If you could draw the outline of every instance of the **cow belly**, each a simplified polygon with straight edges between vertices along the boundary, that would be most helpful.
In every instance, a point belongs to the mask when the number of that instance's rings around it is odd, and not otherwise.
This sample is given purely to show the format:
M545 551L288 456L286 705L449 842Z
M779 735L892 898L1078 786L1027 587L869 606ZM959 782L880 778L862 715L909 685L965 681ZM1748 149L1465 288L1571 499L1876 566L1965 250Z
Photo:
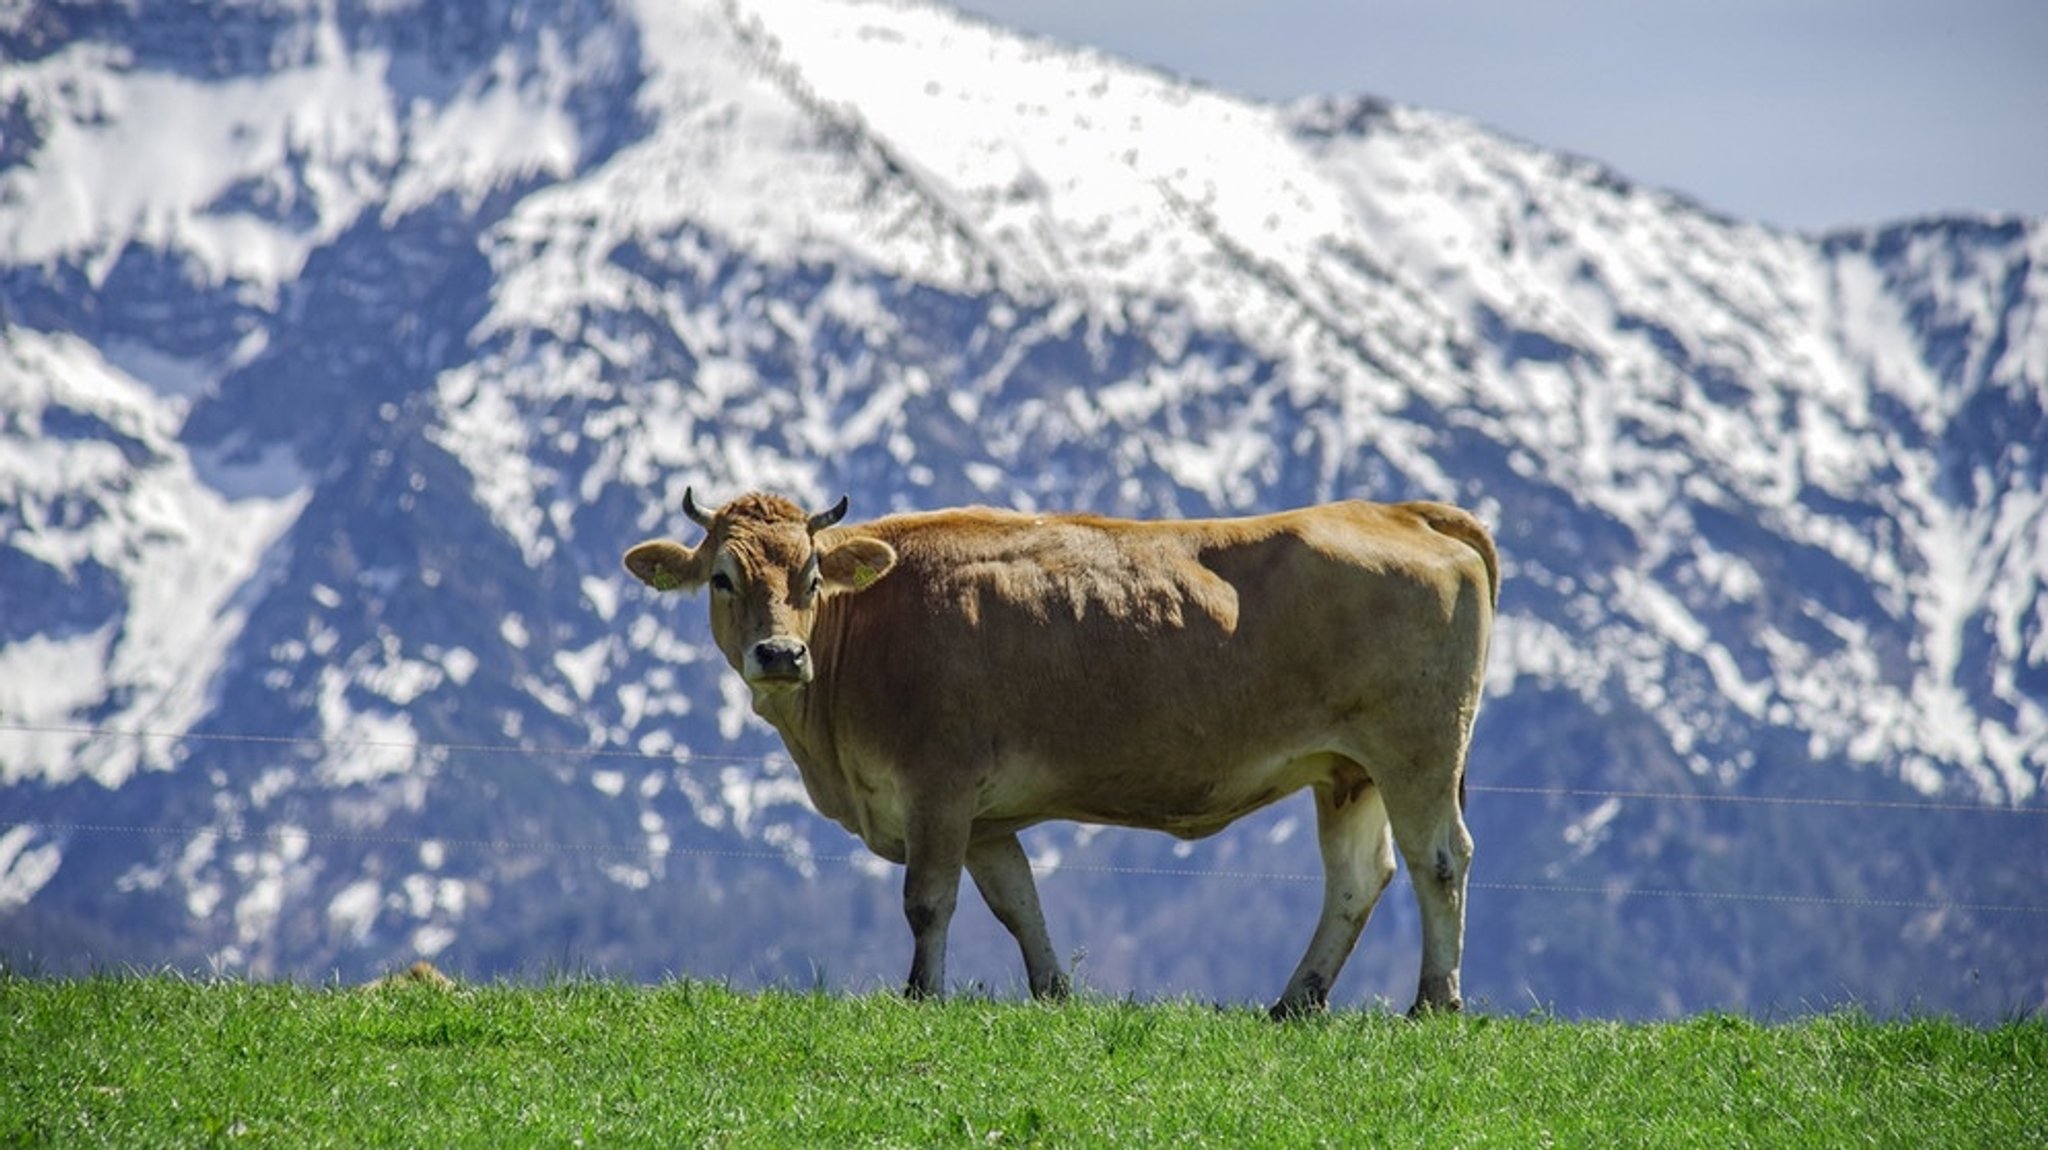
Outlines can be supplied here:
M1087 771L1036 765L998 773L998 778L1013 780L1008 787L998 783L987 797L980 822L1013 828L1051 819L1158 830L1189 840L1215 834L1240 818L1304 788L1325 783L1348 789L1370 782L1364 770L1350 759L1320 750L1242 762L1158 762L1118 769L1106 765Z
M1242 817L1309 786L1327 783L1346 791L1370 782L1361 766L1335 753L1313 751L1239 763L1154 761L1141 767L1098 764L1078 770L1075 763L1014 758L997 763L981 779L974 820L977 833L1007 833L1052 820L1163 831L1184 839L1208 838ZM884 859L904 861L907 815L903 788L888 770L854 771L829 814Z
M1176 694L1180 707L1134 705L1159 694L1100 679L1060 700L1036 696L1050 677L1015 676L1016 688L962 691L968 699L1008 698L1009 707L918 707L902 696L870 695L893 703L887 737L870 742L853 735L839 740L840 752L860 764L848 772L849 818L839 818L886 858L895 856L906 819L905 796L941 795L962 784L973 787L975 824L993 833L1058 820L1161 830L1185 838L1207 837L1242 817L1308 786L1329 782L1346 789L1368 783L1373 764L1405 761L1381 743L1388 732L1405 743L1403 727L1383 701L1302 670L1301 681L1258 701L1193 686ZM1404 719L1415 720L1431 708L1413 707Z

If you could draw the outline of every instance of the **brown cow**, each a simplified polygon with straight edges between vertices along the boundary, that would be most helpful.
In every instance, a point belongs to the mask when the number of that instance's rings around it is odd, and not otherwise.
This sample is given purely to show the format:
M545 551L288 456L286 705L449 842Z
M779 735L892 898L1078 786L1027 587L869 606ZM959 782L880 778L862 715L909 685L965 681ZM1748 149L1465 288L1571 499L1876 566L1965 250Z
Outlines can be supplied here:
M1067 990L1017 831L1052 818L1156 829L1199 838L1304 787L1313 788L1326 881L1322 914L1308 949L1272 1011L1278 1017L1319 1010L1402 854L1421 907L1423 950L1416 1010L1457 1009L1470 838L1461 816L1465 752L1479 699L1498 586L1497 556L1486 530L1469 514L1444 504L1347 502L1249 518L1160 523L971 509L900 515L839 527L847 502L815 516L782 497L752 493L706 515L685 492L684 512L708 533L699 547L649 540L626 553L625 567L657 591L712 585L712 635L751 689L754 710L779 731L817 808L905 869L904 905L915 948L906 992L919 998L943 993L946 936L964 864L990 908L1019 942L1033 994L1054 997Z

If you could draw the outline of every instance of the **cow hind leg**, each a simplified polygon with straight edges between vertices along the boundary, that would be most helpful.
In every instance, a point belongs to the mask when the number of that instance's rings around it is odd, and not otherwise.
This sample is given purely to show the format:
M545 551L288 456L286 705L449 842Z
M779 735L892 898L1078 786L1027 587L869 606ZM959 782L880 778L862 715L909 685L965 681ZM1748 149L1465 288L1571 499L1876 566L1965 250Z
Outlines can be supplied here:
M1323 1011L1330 991L1380 897L1396 872L1394 848L1383 798L1372 783L1359 778L1319 785L1314 789L1325 884L1322 911L1311 943L1270 1014L1277 1020Z
M1461 813L1455 772L1444 772L1439 785L1424 787L1419 783L1387 795L1394 839L1409 870L1421 917L1422 953L1417 997L1410 1014L1461 1010L1460 980L1468 873L1474 846Z
M1041 999L1062 999L1069 993L1069 983L1050 941L1028 860L1015 833L978 841L968 848L966 865L988 907L1019 943L1032 995Z

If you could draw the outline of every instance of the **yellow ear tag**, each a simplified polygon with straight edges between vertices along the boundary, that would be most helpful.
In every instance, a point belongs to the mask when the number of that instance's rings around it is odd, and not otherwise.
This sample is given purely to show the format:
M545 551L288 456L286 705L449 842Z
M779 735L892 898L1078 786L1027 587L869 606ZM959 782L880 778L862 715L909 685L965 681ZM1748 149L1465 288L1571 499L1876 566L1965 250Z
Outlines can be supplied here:
M856 590L866 589L880 577L880 572L875 568L866 564L862 564L857 566L853 574L853 585Z
M676 589L682 584L680 578L667 568L657 568L649 574L647 581L655 590L664 592Z

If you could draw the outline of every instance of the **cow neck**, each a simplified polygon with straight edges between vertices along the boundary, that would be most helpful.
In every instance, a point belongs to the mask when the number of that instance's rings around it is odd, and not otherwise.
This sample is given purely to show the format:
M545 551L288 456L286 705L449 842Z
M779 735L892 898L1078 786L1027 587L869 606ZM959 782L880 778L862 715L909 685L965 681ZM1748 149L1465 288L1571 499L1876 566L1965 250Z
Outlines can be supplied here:
M775 699L765 710L757 705L756 712L775 727L795 763L814 806L822 813L863 838L869 828L857 798L860 788L848 774L848 764L842 760L833 719L845 614L828 603L821 612L811 640L815 671L812 682Z
M820 609L809 640L815 673L809 684L775 698L767 711L756 710L777 729L799 766L808 770L833 770L836 766L836 751L831 720L838 676L845 612L828 600Z

